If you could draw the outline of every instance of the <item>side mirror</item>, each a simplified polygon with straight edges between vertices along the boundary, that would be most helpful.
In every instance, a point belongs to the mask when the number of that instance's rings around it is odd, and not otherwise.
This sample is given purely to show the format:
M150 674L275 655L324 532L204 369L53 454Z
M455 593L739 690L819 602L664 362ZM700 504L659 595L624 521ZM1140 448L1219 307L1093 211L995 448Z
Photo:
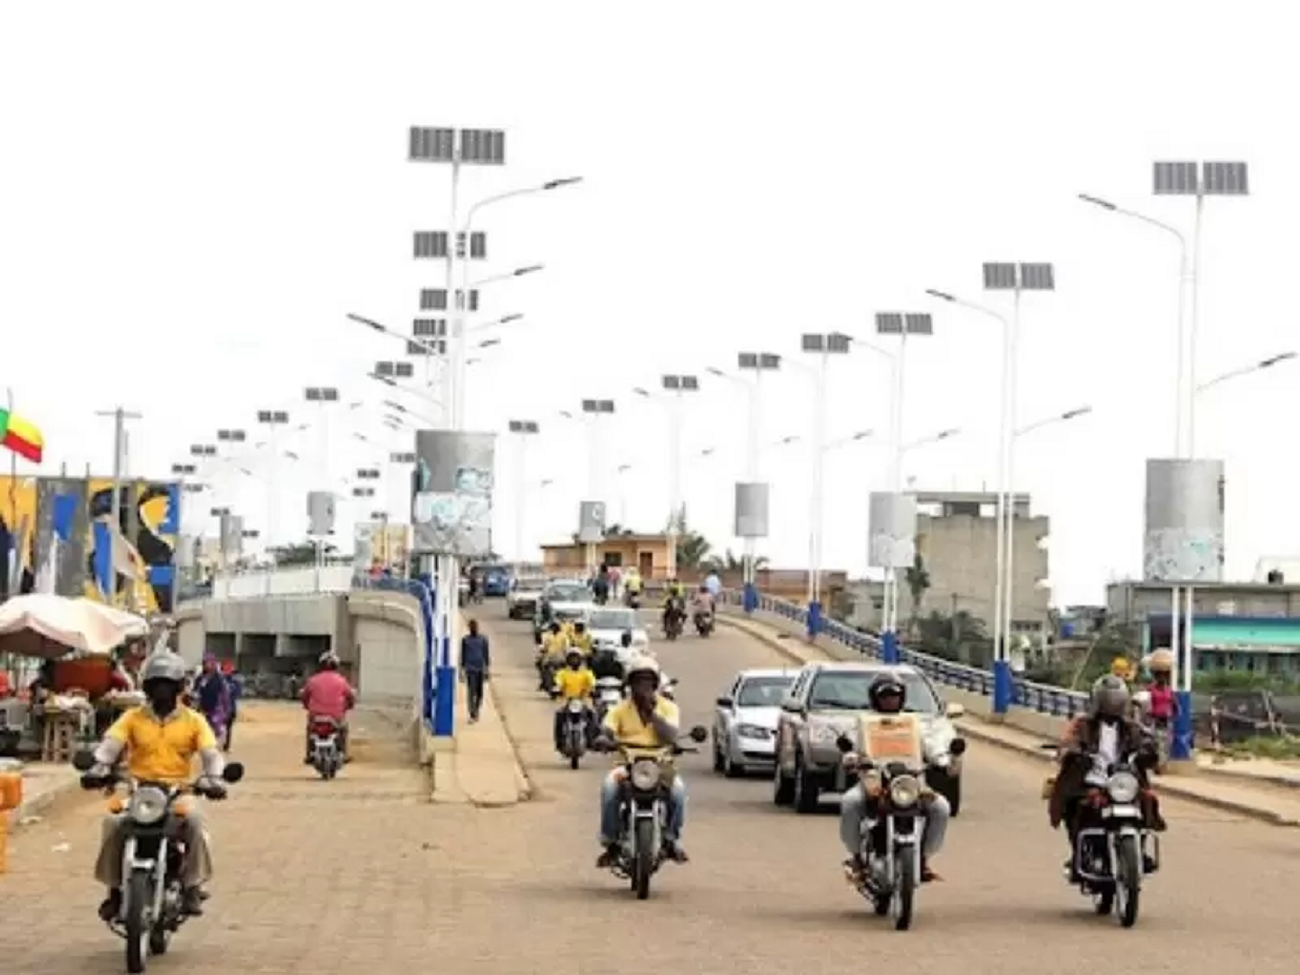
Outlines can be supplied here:
M802 714L806 711L803 705L796 697L788 696L782 703L781 707L784 712L795 714Z
M950 754L954 756L960 756L967 750L967 743L963 738L955 737L950 744Z
M724 696L716 698L716 704L719 708L728 709L732 708L734 703L732 698Z
M242 763L238 762L230 762L225 767L222 774L222 779L228 783L238 783L244 776L244 767Z
M74 769L84 773L93 767L95 763L94 754L92 750L86 749L81 749L74 753L71 763Z
M945 714L950 718L961 718L966 712L963 704L954 702L945 703Z
M854 748L854 742L846 735L840 734L836 740L836 746L840 752L846 754L852 752Z
M691 740L697 743L702 743L708 739L708 732L703 726L697 725L691 729L689 736Z

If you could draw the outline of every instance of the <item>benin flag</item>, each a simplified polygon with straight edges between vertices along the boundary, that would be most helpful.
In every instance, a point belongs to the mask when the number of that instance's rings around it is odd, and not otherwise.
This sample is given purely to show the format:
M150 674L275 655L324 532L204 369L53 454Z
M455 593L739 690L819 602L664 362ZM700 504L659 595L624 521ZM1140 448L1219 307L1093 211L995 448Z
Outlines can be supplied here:
M31 462L40 463L43 455L43 438L40 432L34 425L22 418L4 409L0 409L0 444Z

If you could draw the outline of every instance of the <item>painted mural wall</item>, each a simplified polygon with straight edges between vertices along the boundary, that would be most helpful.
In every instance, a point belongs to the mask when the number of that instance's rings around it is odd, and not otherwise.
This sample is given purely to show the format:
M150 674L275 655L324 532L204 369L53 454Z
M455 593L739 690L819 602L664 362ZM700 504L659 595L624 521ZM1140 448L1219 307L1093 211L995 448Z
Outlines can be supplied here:
M17 542L23 571L21 591L33 590L43 567L53 565L54 590L64 596L85 596L143 613L171 612L176 577L175 556L181 513L181 484L172 482L131 481L123 484L118 515L119 543L114 545L111 531L112 479L101 478L37 477L31 478L0 476L0 551L9 552ZM66 540L56 540L55 517L58 496L74 498ZM0 595L7 595L8 574L0 571Z

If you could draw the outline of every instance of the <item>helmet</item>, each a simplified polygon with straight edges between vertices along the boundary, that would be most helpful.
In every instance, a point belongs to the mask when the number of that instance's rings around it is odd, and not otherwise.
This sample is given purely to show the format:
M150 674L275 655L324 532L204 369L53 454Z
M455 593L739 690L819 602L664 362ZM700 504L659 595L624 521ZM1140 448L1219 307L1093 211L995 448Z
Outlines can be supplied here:
M900 701L899 710L901 710L906 698L906 688L902 681L890 674L883 674L875 679L870 686L868 693L870 703L873 710L880 710L880 700L884 697L898 697Z
M327 668L333 668L338 666L340 662L340 658L333 650L322 653L318 659L319 666Z
M624 630L621 634L620 639L621 645L625 647L631 647L634 638L631 630Z
M1117 657L1112 660L1110 671L1111 675L1126 680L1130 672L1130 663L1126 657Z
M1171 650L1161 648L1151 653L1147 660L1148 669L1153 673L1168 673L1172 672L1174 659Z
M169 652L161 652L153 655L146 661L141 673L141 685L154 681L166 680L180 684L184 683L186 675L186 665L184 661L179 655Z
M578 632L582 632L585 628L586 624L585 620L581 619L574 620L574 629Z
M630 661L626 669L625 679L629 683L639 676L651 676L657 686L661 677L659 662L653 658L645 656L640 656Z
M569 648L565 655L566 662L572 663L574 660L581 661L583 655L582 655L581 651L576 648Z
M1130 704L1130 692L1124 680L1112 673L1099 678L1092 686L1090 700L1090 712L1095 717L1121 717L1126 714Z

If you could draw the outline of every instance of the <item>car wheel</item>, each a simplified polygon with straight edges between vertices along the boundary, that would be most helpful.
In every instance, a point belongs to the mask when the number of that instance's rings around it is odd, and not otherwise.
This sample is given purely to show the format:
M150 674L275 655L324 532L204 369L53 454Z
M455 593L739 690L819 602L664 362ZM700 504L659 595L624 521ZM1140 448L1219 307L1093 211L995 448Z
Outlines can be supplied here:
M788 806L793 802L795 789L793 781L784 776L778 755L774 770L773 787L773 803L778 806Z
M725 770L726 762L722 749L722 744L718 737L715 729L714 735L713 756L713 772L720 773Z
M809 814L818 811L819 787L816 777L805 769L803 759L796 754L796 763L794 781L794 795L793 800L796 811L802 814Z
M724 766L723 773L726 778L732 779L736 779L744 777L747 768L742 764L732 761L730 750L724 755Z
M927 772L927 783L932 789L945 797L949 804L951 817L956 817L960 813L962 798L961 775L953 776L941 769L933 768Z

